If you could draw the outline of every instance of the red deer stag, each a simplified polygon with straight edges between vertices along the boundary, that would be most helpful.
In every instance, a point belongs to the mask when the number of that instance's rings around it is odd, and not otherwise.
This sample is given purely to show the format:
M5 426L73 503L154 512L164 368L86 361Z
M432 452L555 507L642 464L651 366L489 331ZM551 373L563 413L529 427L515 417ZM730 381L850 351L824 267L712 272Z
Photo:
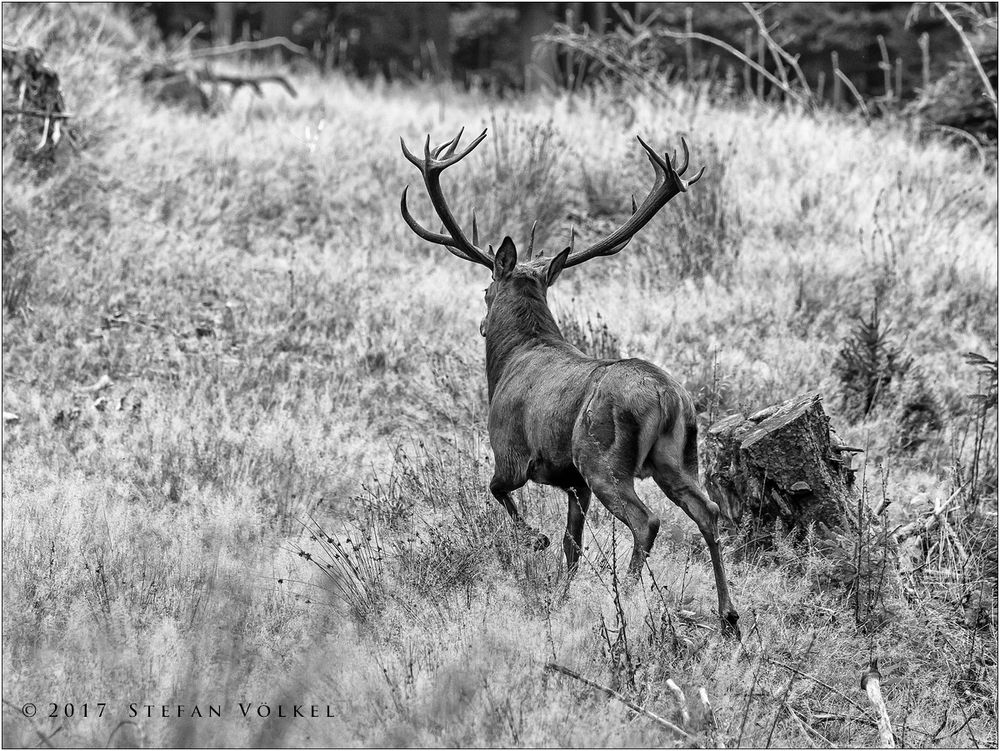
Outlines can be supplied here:
M655 170L654 186L638 208L632 200L632 216L619 228L586 249L575 250L572 232L570 246L552 258L532 258L533 227L525 261L519 263L514 243L506 236L495 253L480 247L474 210L471 242L456 220L444 197L440 180L443 171L466 157L487 136L485 132L456 154L462 134L432 150L428 135L422 160L408 150L401 138L402 152L420 171L433 206L447 234L433 232L420 225L408 211L405 188L400 202L403 219L420 238L444 246L456 257L485 266L492 271L492 282L486 293L486 314L479 329L485 338L489 407L488 428L496 466L489 490L505 508L518 530L539 550L550 544L547 537L526 524L510 494L530 480L564 489L570 498L563 546L570 574L576 571L581 550L584 523L592 493L629 528L635 541L628 572L638 579L661 523L634 491L634 478L652 477L665 494L696 522L706 541L714 569L721 618L727 631L738 633L738 615L731 601L718 538L719 507L709 499L698 477L696 413L691 396L679 382L659 368L641 359L599 360L586 355L565 340L547 304L547 291L564 269L621 251L666 203L698 181L704 168L687 181L681 178L688 166L688 147L682 138L684 165L675 171L667 154L661 157L639 138Z

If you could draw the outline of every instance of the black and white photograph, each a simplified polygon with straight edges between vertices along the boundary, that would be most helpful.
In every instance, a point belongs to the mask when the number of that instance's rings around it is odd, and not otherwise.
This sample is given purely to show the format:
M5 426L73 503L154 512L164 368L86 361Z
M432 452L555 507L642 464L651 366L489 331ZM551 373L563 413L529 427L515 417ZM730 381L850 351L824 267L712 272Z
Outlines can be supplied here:
M998 743L998 4L994 2L111 2L2 2L2 747L10 748L996 748Z

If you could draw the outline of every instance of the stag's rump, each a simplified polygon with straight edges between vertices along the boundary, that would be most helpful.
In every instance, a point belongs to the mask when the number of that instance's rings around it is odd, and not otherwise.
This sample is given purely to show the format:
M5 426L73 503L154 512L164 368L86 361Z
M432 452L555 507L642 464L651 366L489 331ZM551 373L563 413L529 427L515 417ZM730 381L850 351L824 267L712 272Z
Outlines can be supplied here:
M651 455L655 450L660 459L666 451L670 460L681 466L686 458L685 446L689 425L694 424L696 415L691 397L680 383L663 370L644 360L630 359L608 363L593 373L589 390L573 428L573 460L576 467L604 470L619 478L632 477L649 477L652 471ZM593 462L599 462L602 466L594 468Z

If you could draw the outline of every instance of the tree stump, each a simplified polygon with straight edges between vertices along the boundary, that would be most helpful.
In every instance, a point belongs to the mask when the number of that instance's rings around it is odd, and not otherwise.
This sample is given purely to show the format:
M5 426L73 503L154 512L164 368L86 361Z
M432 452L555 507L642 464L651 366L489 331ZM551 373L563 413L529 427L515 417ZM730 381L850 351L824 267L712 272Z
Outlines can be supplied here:
M726 417L709 428L706 444L706 484L709 495L718 503L725 518L736 527L749 520L753 543L769 547L775 540L774 534L753 534L780 527L795 540L804 542L811 527L808 545L799 549L803 555L819 555L829 563L814 573L813 585L825 589L832 586L846 591L859 628L878 628L891 617L899 589L896 546L881 505L878 510L869 509L867 492L856 480L850 457L862 449L844 446L834 434L818 393L809 393L760 411L747 418L740 414Z
M747 418L740 414L728 416L709 428L707 441L706 482L710 496L719 504L724 516L736 526L748 512L757 521L769 525L779 520L788 530L805 529L811 524L833 530L847 530L847 519L857 516L857 498L850 456L860 450L843 446L830 429L829 419L822 409L820 394L813 393L796 397L781 404L764 409Z

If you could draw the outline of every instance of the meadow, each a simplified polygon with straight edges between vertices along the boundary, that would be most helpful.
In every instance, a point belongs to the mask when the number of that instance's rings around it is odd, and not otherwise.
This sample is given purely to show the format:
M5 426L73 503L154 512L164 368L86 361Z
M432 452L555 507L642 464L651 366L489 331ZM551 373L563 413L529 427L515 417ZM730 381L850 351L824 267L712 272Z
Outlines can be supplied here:
M19 249L4 269L3 409L15 416L3 433L3 742L5 746L421 746L874 746L878 731L859 677L876 655L897 741L905 746L996 746L996 433L967 398L985 387L963 353L996 354L998 192L994 165L905 121L864 122L841 114L725 99L681 86L655 101L619 97L612 88L504 99L428 84L409 86L294 73L298 98L268 87L260 99L244 89L209 116L151 102L130 70L156 48L98 5L70 12L4 7L4 42L38 45L60 74L80 143L43 165L3 149L3 223ZM483 235L495 244L508 233L523 247L532 220L539 219L537 247L558 252L574 224L581 239L602 235L626 218L630 193L644 195L652 176L634 135L662 150L679 149L682 134L706 177L671 204L619 255L567 271L549 294L567 335L594 353L644 357L676 375L697 398L704 425L736 409L748 413L806 391L818 390L841 438L868 451L857 459L870 504L886 498L893 527L960 493L950 533L966 541L966 563L901 547L898 580L881 593L884 619L859 625L850 592L828 585L830 563L808 541L752 548L736 529L726 539L726 562L743 625L742 643L719 633L710 561L697 528L649 483L638 488L664 521L641 587L619 581L632 545L626 531L595 503L588 519L581 572L567 588L559 544L537 553L515 545L508 520L486 488L491 474L481 320L488 273L416 238L399 217L399 194L409 182L411 211L427 223L432 210L398 144L447 140L463 126L470 135L489 128L487 142L445 177L445 188L464 222L476 205ZM834 363L876 300L893 342L913 360L901 384L865 414L852 410ZM565 523L565 496L530 486L516 495L531 523L558 541ZM572 678L544 669L552 661L604 685L684 731L685 736ZM940 416L913 446L904 417L914 392ZM277 705L320 705L320 718L276 718ZM272 717L243 716L239 702L270 705ZM189 717L193 706L222 705L221 717ZM963 518L986 533L963 537Z

